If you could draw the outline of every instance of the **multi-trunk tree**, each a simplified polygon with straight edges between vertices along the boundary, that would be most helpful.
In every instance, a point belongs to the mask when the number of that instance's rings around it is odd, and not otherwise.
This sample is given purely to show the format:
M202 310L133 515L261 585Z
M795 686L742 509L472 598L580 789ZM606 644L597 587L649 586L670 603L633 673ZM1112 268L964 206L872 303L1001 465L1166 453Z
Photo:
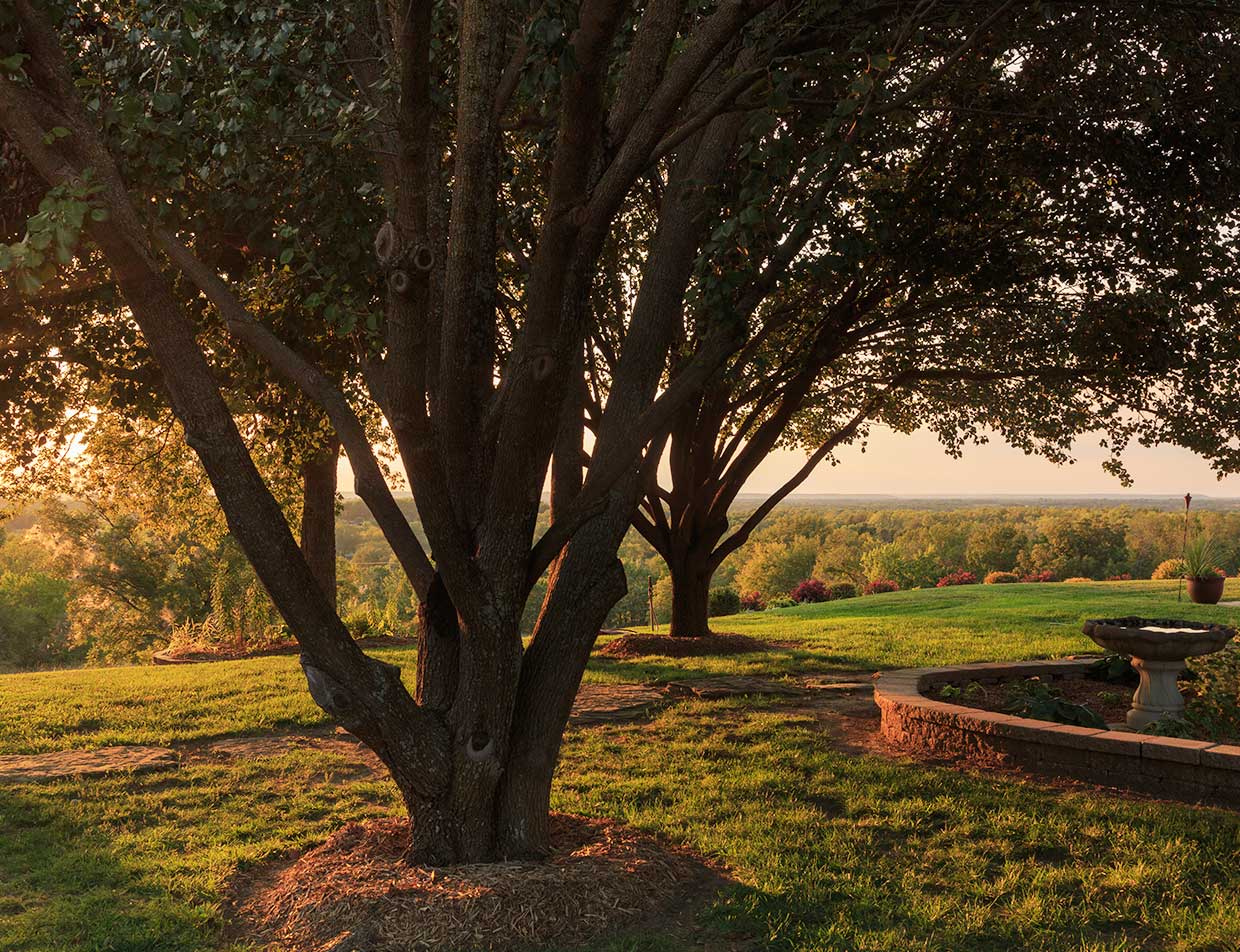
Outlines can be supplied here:
M302 648L302 662L314 700L373 749L388 767L412 816L412 859L436 864L546 852L550 786L567 717L600 623L626 584L615 554L676 416L803 282L798 261L814 251L842 180L860 166L866 123L920 101L981 50L1019 49L1047 13L1008 2L887 5L729 0L697 6L662 0L631 6L612 0L528 8L497 2L374 4L99 3L86 16L77 4L20 0L0 10L0 126L49 188L44 214L5 262L16 281L48 259L98 254L106 264L235 535ZM421 601L416 683L362 652L348 635L249 454L220 388L221 354L208 329L215 324L324 412L350 460L357 484ZM198 213L222 163L236 175L223 192L244 205L251 191L293 171L311 183L270 228L282 265L325 276L288 323L262 312L245 283L216 256L218 228ZM400 454L429 544L425 550L392 497L365 421L381 412ZM751 227L764 196L733 204L724 183L759 164L780 198L778 213L754 243L723 247L713 236ZM333 377L301 337L328 323L356 343L366 393ZM202 167L186 161L182 125L207 114L226 132L248 122L254 132L238 155L225 135ZM342 228L302 229L297 208L361 192L370 218L342 199ZM329 180L285 156L309 140L355 172ZM586 453L582 404L604 348L609 366ZM547 585L530 645L523 646L518 625L533 587L546 572ZM695 305L694 348L680 352L686 301ZM547 473L552 480L551 523L535 535ZM603 322L604 301L622 294L624 320ZM805 312L791 309L781 332L795 338ZM617 284L617 260L636 265ZM245 42L212 42L242 29ZM219 57L236 64L223 80Z
M652 472L633 525L666 561L672 581L671 635L709 635L708 600L712 575L778 505L842 446L863 439L871 426L932 429L951 453L990 431L1030 453L1064 461L1076 436L1102 430L1118 453L1127 439L1157 422L1161 440L1188 443L1211 460L1226 457L1229 428L1207 429L1168 406L1208 379L1221 382L1233 372L1236 229L1235 138L1224 123L1202 116L1202 99L1235 108L1235 21L1214 11L1108 9L1048 20L1017 44L980 48L924 97L891 114L876 105L854 139L859 161L839 179L816 242L798 257L793 273L750 322L748 342L672 417L665 476ZM724 190L725 200L748 211L716 232L712 265L772 244L785 226L778 186L765 177L771 157L764 155ZM738 521L728 517L737 496L769 453L780 446L802 449L808 458L772 495ZM687 309L671 383L702 345L699 303Z

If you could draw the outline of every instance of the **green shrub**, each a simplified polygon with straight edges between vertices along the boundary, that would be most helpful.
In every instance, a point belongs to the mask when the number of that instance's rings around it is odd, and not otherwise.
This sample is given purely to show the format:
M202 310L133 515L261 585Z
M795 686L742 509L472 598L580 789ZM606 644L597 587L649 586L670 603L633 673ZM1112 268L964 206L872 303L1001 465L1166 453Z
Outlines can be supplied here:
M850 581L836 581L827 583L826 589L828 600L834 600L852 598L857 597L858 593L857 585Z
M732 615L741 612L741 598L736 589L729 587L711 588L709 593L708 612L710 616Z
M793 607L798 603L788 596L780 596L767 601L767 609L775 609Z
M1233 642L1222 650L1213 654L1188 659L1187 668L1196 677L1188 691L1185 721L1194 728L1199 736L1222 741L1234 742L1240 739L1240 647Z
M0 572L0 665L16 667L30 667L52 663L65 651L66 617L68 582L42 573Z

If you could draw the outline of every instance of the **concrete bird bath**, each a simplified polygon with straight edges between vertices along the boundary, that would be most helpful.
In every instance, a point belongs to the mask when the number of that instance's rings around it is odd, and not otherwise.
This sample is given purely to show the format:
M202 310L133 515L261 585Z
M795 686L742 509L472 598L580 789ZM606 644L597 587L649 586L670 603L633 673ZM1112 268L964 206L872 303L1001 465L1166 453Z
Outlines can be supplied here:
M1186 659L1219 651L1237 634L1231 627L1178 620L1124 617L1086 621L1082 631L1105 649L1130 656L1140 678L1127 719L1128 727L1138 731L1160 719L1181 717L1186 705L1176 682Z

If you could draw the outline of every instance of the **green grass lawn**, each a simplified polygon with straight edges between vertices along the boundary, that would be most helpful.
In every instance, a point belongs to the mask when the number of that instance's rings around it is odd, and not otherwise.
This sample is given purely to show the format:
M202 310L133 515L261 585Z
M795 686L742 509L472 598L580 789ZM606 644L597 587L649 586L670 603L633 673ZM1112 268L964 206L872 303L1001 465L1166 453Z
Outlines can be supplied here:
M784 705L737 701L677 704L649 723L570 730L553 799L557 809L622 819L720 857L735 870L740 885L722 895L706 913L705 927L751 940L754 948L806 952L1009 952L1016 949L1052 952L1202 952L1240 949L1239 814L1050 789L1024 781L848 755L832 750L816 720ZM394 791L388 784L347 779L347 764L333 754L305 751L238 764L87 782L0 788L0 949L28 952L87 950L195 952L219 948L220 904L227 879L235 869L320 840L346 820L396 811ZM591 952L673 952L680 947L659 934L637 933Z
M570 729L553 797L557 809L618 818L720 857L734 869L740 884L713 903L706 924L769 949L832 952L1071 950L1103 952L1234 950L1240 948L1240 813L1068 791L1003 776L955 771L834 750L816 719L789 702L738 701L676 704L650 722ZM309 750L242 762L191 766L176 772L48 784L0 786L0 949L28 952L183 952L218 949L225 885L238 869L320 841L347 820L397 811L399 802L390 783L360 778L339 755ZM742 671L775 675L842 667L866 669L963 661L1053 656L1091 648L1078 629L1083 617L1132 613L1237 621L1236 611L1175 604L1173 583L983 586L896 594L722 619L717 627L792 645L734 658L591 662L591 680L637 679ZM171 668L116 668L0 677L0 752L20 752L267 732L321 723L292 657ZM590 952L674 952L672 939L638 933ZM381 653L412 671L413 653L406 647Z
M740 632L779 644L760 654L693 659L649 658L622 661L595 655L585 678L592 681L641 681L733 673L777 676L842 668L865 670L992 660L1043 658L1097 649L1079 630L1083 618L1132 614L1240 622L1240 611L1176 603L1174 582L1129 582L1125 583L982 585L904 592L715 619L716 630ZM121 667L0 676L0 754L136 743L161 744L230 734L271 732L326 723L308 696L296 659L288 656L178 667ZM414 654L409 647L375 652L412 675ZM1240 580L1229 580L1227 598L1240 598Z

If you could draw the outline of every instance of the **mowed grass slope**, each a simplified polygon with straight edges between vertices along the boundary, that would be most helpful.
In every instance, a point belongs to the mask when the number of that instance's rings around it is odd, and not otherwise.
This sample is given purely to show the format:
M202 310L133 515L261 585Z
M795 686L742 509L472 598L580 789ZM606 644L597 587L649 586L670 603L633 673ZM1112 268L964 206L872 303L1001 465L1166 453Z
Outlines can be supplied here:
M715 630L741 632L772 643L766 652L728 657L613 659L595 655L585 678L589 681L643 681L735 673L779 676L843 668L863 670L981 661L1051 657L1097 649L1079 630L1083 618L1134 614L1240 623L1240 610L1177 603L1175 582L1122 582L1118 583L982 585L904 592L713 619ZM288 656L177 667L130 667L0 675L0 754L131 744L161 744L234 734L254 734L324 725L327 721L310 700L296 658ZM402 667L411 680L415 666L412 648L378 650L375 654ZM1240 598L1240 580L1229 580L1227 598Z
M555 809L616 818L722 858L740 883L713 902L705 917L706 948L728 948L734 938L750 948L802 952L1128 952L1233 950L1240 947L1240 815L1227 811L1121 799L1090 791L1066 793L1007 777L938 769L833 750L821 722L792 702L679 703L650 722L570 729L553 795ZM325 752L305 751L247 762L195 767L173 773L0 789L0 949L19 951L204 952L220 948L228 877L266 859L318 843L346 821L399 811L391 784L352 777L348 762ZM673 952L684 947L655 925L587 952Z

